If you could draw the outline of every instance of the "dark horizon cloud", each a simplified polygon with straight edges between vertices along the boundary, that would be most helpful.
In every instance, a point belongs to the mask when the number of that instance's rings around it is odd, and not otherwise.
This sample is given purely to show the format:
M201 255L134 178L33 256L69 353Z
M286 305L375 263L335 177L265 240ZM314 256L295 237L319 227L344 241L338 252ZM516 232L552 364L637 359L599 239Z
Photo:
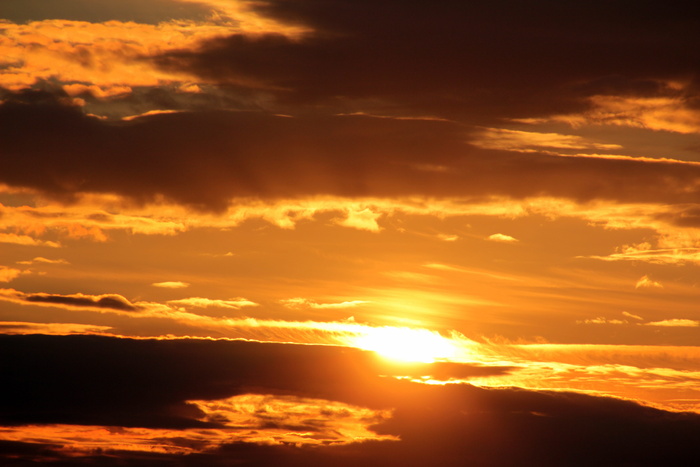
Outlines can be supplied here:
M524 3L510 0L484 3L454 0L440 2L385 0L336 0L327 2L270 0L253 4L253 10L287 24L299 25L312 30L299 38L273 33L252 36L239 34L204 41L197 50L171 50L153 59L164 69L190 73L213 83L248 84L252 92L262 91L274 96L282 104L349 108L365 106L421 115L427 113L483 124L505 118L528 118L583 111L591 106L586 99L593 95L638 96L676 96L698 106L697 81L700 20L688 10L654 3L589 1L565 3L550 1ZM666 87L668 81L690 81L685 92Z
M202 339L142 340L96 336L0 335L3 354L14 356L1 363L4 385L0 409L0 423L20 424L43 423L114 424L168 428L207 425L197 419L199 412L185 401L203 399L220 399L246 393L267 393L317 397L380 408L392 402L385 394L373 394L370 388L382 386L382 375L418 376L434 374L445 379L502 375L510 371L510 367L498 366L490 367L445 362L393 365L381 362L373 353L352 348L314 345L266 343L230 340L214 341ZM356 391L355 386L366 387L369 392Z
M313 447L260 445L235 441L201 453L174 455L106 450L77 457L51 443L0 442L0 455L12 465L31 465L31 461L55 459L57 465L110 465L118 459L120 465L334 465L343 466L370 465L458 466L473 463L486 466L683 465L695 457L695 447L700 439L700 415L668 412L618 399L566 392L534 391L512 388L486 389L464 384L436 386L378 377L376 360L366 352L336 347L207 340L138 340L88 336L30 336L0 336L2 383L0 391L0 421L3 425L60 423L179 429L218 428L217 421L201 421L202 412L185 401L196 399L217 399L251 393L321 398L374 408L393 409L393 416L371 428L378 433L398 435L399 441L369 441L338 446Z
M470 144L470 128L454 122L379 118L362 115L329 115L286 117L259 112L210 111L147 115L130 121L110 122L85 114L55 92L27 90L7 94L0 106L0 150L4 163L0 181L11 186L32 188L67 202L82 193L116 193L143 203L161 198L205 210L223 210L235 198L284 199L324 195L347 197L472 197L507 196L515 198L538 196L559 196L583 202L597 199L624 202L694 203L698 198L700 167L692 164L557 156L540 152L527 153L479 148Z

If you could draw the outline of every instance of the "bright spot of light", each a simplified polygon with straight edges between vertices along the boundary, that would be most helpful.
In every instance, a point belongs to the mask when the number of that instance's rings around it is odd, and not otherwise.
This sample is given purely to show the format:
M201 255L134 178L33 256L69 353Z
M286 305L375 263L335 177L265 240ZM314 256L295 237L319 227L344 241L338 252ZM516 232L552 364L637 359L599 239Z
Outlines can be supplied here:
M396 327L381 327L377 328L370 328L364 333L353 340L352 345L361 349L373 351L385 358L398 361L409 362L431 363L436 361L449 359L456 354L457 348L452 341L435 332L424 329L416 329Z

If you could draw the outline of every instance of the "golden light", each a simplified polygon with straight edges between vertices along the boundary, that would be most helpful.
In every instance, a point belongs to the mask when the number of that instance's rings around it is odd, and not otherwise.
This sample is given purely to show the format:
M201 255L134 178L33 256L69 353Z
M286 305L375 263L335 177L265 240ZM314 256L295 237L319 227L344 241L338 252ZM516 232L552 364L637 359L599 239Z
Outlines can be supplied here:
M430 363L440 360L450 359L456 354L457 348L449 339L442 337L439 333L423 329L417 329L394 327L382 327L378 328L369 328L365 334L354 339L352 345L361 349L374 351L384 358L405 362Z

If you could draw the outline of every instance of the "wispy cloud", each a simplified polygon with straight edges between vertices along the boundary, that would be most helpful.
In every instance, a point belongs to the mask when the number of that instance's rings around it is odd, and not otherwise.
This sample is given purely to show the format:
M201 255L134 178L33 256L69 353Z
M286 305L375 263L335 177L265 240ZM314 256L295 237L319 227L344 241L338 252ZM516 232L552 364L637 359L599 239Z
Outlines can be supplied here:
M624 311L625 312L622 312L623 315L629 318L641 321L642 321L645 319L640 316Z
M668 319L666 320L657 321L653 322L646 323L644 324L648 326L669 327L696 327L700 326L700 321L688 319Z
M0 233L0 243L6 243L27 246L44 246L54 248L58 248L61 246L60 243L52 241L42 241L27 235L14 234L8 233Z
M17 264L27 265L40 264L57 264L66 265L71 263L63 259L50 259L42 257L36 257L31 260L17 261Z
M159 282L153 283L151 285L155 287L163 288L174 289L186 288L190 286L190 284L186 282L176 281L167 281L163 282Z
M304 298L296 297L298 298L292 298L279 301L286 307L294 309L302 308L323 309L337 309L352 308L366 304L371 302L362 300L355 300L332 303L319 303L313 300Z
M213 299L198 297L192 297L188 298L175 300L170 300L166 303L179 307L207 308L212 307L234 309L236 310L245 307L258 306L260 305L244 298L235 298L223 300L219 299Z
M620 145L607 143L597 143L580 136L574 135L567 135L555 133L545 133L493 128L487 128L479 131L474 134L475 140L472 144L485 148L521 151L532 151L536 149L593 149L598 150L603 149L607 150L620 148Z

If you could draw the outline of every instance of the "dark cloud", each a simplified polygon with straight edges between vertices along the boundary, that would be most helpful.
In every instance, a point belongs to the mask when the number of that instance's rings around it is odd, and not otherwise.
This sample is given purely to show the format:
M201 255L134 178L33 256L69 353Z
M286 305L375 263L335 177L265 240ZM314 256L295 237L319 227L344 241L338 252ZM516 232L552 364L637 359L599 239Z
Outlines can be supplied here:
M688 227L695 228L700 227L700 207L693 205L688 205L684 206L680 206L671 212L661 213L656 216L657 219L682 227Z
M590 1L568 2L542 1L525 3L511 0L491 2L444 1L440 2L389 0L335 0L326 2L269 0L253 6L263 14L285 22L309 27L313 31L300 39L274 34L247 36L239 34L204 42L198 50L170 51L154 60L164 68L188 72L219 83L253 83L250 89L260 88L289 104L324 104L351 108L355 105L441 115L483 122L502 117L531 117L582 110L586 107L585 97L598 94L651 95L668 92L657 80L689 78L698 72L700 20L688 10L654 3Z
M27 302L40 303L46 303L71 306L76 307L90 307L103 308L124 311L138 311L140 308L132 304L126 299L119 295L112 295L90 296L80 294L76 295L65 295L40 293L38 294L28 294L20 298Z
M600 199L634 202L696 202L700 168L688 165L588 158L565 158L539 153L522 153L482 149L468 144L469 132L461 124L430 120L403 120L362 116L312 116L286 117L256 112L188 112L146 116L127 122L107 122L85 114L48 90L10 93L0 107L0 151L3 161L0 181L10 185L34 188L67 201L84 192L118 193L139 201L150 201L161 197L203 209L224 209L233 198L250 197L268 199L321 195L391 197L395 196L476 197L495 195L522 197L541 195L561 196L581 201ZM441 170L424 169L439 166Z
M424 365L398 371L384 365L370 353L349 348L228 341L184 340L163 341L118 339L93 336L0 336L2 354L13 357L2 362L5 397L0 402L0 423L69 423L161 427L201 426L199 410L184 403L188 400L218 399L246 393L275 393L323 398L378 407L388 404L385 398L356 391L358 387L370 388L380 384L380 374L429 374L432 368ZM508 370L503 367L488 368L468 365L455 365L448 369L438 366L441 375L456 377L498 375Z
M0 456L12 465L31 465L32 461L51 460L58 465L189 465L382 466L407 465L554 466L691 465L700 436L700 415L666 412L623 400L572 393L512 389L486 389L465 385L434 386L377 377L377 363L369 353L346 348L228 341L190 340L161 341L120 339L91 336L0 336L0 362L3 381L0 391L0 422L4 424L53 423L181 428L216 427L216 423L198 421L197 409L184 404L185 400L222 398L244 393L287 394L327 399L372 407L393 409L393 416L372 429L401 437L399 441L371 442L313 448L235 443L198 454L176 455L110 451L70 457L50 444L0 443ZM270 420L271 425L287 427L283 420ZM307 431L315 426L310 422L298 427Z

